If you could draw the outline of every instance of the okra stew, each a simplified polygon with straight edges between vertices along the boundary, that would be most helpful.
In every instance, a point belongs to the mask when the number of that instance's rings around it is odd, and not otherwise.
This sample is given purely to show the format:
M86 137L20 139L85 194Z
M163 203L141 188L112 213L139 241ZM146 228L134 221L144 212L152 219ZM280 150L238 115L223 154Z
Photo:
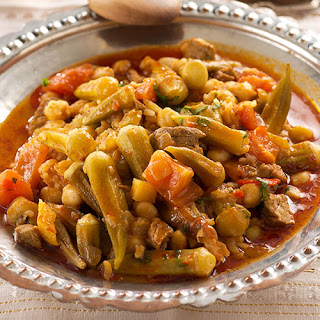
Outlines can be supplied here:
M3 208L6 223L12 227L15 242L28 247L32 247L49 256L60 257L69 268L97 272L108 280L143 276L150 280L206 277L233 269L262 258L288 240L312 215L318 206L320 190L320 150L317 143L319 127L315 112L307 98L292 91L289 63L278 81L261 70L248 67L237 61L225 59L218 55L214 45L202 39L192 38L175 47L164 47L135 50L104 57L96 57L83 64L68 68L43 80L41 85L15 109L0 129L7 138L5 143L1 142L2 153L0 181L0 203ZM295 125L303 112L305 121L304 125ZM21 120L34 113L27 123Z

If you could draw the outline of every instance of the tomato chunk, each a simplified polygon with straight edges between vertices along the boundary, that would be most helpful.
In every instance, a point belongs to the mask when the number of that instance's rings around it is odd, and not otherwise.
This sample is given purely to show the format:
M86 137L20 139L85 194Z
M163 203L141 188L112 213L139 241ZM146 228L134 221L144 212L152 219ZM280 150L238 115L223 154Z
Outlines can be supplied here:
M51 91L55 92L59 94L73 95L74 90L83 83L88 82L91 78L93 74L94 70L92 64L84 64L73 68L66 69L60 73L58 73L54 76L50 77L48 85L42 89L44 93L45 92Z
M144 82L135 89L135 95L136 99L141 100L146 99L150 100L154 102L157 101L157 96L154 88L155 80L155 79L148 78L144 80Z
M171 158L167 153L161 150L157 150L152 156L148 166L143 173L143 177L154 186L161 195L169 202L177 206L185 205L198 199L203 193L202 189L195 183L191 180L194 174L192 169Z
M25 181L30 183L33 189L37 189L38 185L40 181L40 175L38 170L41 164L45 162L49 149L46 145L37 143L35 144L29 143L25 143L20 149L17 155L16 160L16 164L14 170L18 172L21 176L22 175Z
M265 73L255 68L245 68L242 73L238 76L238 81L241 82L248 82L257 89L259 88L264 90L269 93L269 92L273 91L276 85L276 81Z
M261 125L261 122L256 115L256 114L253 108L249 103L248 105L248 101L243 101L245 102L240 102L238 106L239 106L239 114L240 120L243 125L246 129L247 130L253 130L260 125Z
M261 179L262 180L266 182L269 186L274 186L281 183L280 179L274 178L259 178L260 180L254 179L239 179L237 182L237 183L239 186L243 186L243 185L252 183L254 184L261 185Z
M8 207L12 201L16 199L17 197L22 196L28 199L33 201L33 194L32 189L30 183L24 181L23 177L15 171L10 169L7 169L0 174L0 205L4 207Z
M277 157L280 150L279 146L272 142L269 137L265 126L261 126L249 132L250 146L249 153L255 156L259 161L270 164L275 163Z

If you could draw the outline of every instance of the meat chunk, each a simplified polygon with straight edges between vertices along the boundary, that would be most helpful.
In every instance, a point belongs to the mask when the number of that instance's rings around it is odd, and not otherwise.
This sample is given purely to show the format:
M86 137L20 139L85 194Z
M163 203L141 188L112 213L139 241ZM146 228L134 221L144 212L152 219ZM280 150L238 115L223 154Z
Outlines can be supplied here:
M159 149L163 149L167 147L167 146L186 147L198 152L203 153L202 149L199 145L199 139L205 137L205 134L201 131L195 128L183 127L162 127L153 132L150 136L150 141L154 149L154 150Z
M51 92L47 92L42 95L40 99L40 103L34 115L28 124L28 130L30 135L32 135L34 131L38 128L42 127L48 120L44 113L44 110L48 103L52 100L59 100L60 98L58 94Z
M289 225L294 224L293 214L290 209L287 198L284 194L270 194L268 198L264 203L264 207L262 210L262 218L266 225L273 227L283 227Z
M200 38L192 38L180 44L180 49L182 53L185 58L189 58L205 60L214 60L215 58L216 49L215 49L214 45Z
M158 218L154 218L149 228L148 233L148 241L154 248L158 249L164 245L168 242L170 237L172 236L174 232L172 228L167 224L160 219Z
M262 178L275 178L279 179L282 183L286 183L287 181L287 177L280 166L276 164L264 164L264 163L260 165L258 170L257 175Z
M239 179L250 178L255 178L257 175L257 168L249 164L242 164L237 161L232 160L225 163L224 164L225 170L228 176L234 181L238 181Z
M31 246L35 248L40 249L42 248L42 245L40 233L37 226L34 226L30 224L25 224L19 226L15 228L14 233L14 239L17 243Z

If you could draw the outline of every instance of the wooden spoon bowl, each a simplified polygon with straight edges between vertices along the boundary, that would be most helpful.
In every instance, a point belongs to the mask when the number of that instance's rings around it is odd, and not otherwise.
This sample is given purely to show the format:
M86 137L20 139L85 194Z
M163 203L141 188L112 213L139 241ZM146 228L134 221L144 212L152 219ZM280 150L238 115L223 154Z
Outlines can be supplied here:
M180 0L89 0L89 8L99 15L110 20L121 23L135 25L150 25L165 24L171 21L180 14L181 2Z

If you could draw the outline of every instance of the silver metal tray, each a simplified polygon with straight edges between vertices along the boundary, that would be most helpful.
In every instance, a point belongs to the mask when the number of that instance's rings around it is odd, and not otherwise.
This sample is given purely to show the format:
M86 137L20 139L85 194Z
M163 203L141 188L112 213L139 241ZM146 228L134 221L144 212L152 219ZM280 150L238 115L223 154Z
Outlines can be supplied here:
M219 44L220 49L245 55L252 64L259 63L278 72L282 70L285 62L290 62L293 69L293 81L320 106L320 96L318 86L320 82L320 42L313 36L304 32L287 22L274 16L258 12L240 3L207 3L199 2L184 2L181 11L181 16L174 22L165 26L143 27L119 25L99 18L86 7L81 8L67 14L59 14L49 17L47 21L28 24L22 32L9 35L0 40L0 120L2 121L18 102L38 86L42 79L62 68L89 57L143 45L175 44L190 37L201 37ZM131 283L110 283L82 276L52 262L37 252L25 250L13 242L12 235L0 223L0 276L15 285L29 289L52 292L53 296L62 301L80 300L86 307L97 308L109 305L128 310L143 311L156 311L187 304L197 307L207 306L219 299L226 301L236 300L249 290L257 290L277 284L305 267L320 255L320 214L319 209L310 222L277 252L263 260L236 271L202 280L184 282L153 284Z

